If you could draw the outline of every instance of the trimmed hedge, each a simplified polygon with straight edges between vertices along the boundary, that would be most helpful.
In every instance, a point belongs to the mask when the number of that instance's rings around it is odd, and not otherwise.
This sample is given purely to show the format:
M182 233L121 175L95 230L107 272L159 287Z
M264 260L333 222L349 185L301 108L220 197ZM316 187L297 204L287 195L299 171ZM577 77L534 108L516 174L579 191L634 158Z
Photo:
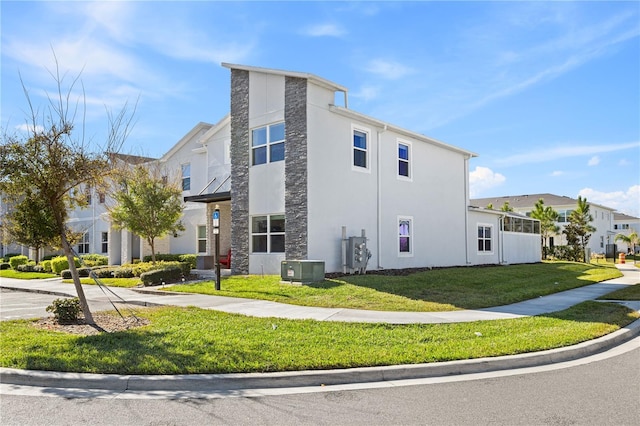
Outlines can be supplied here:
M51 264L52 272L56 274L60 275L63 270L69 269L69 265L66 256L58 256L50 260ZM79 268L81 266L78 258L74 258L75 267Z
M52 272L51 260L45 260L41 262L44 272Z
M20 256L22 254L20 253L7 253L1 260L8 263L11 258L16 256Z
M23 264L17 266L17 271L22 272L41 272L36 270L36 266L35 262L31 261L29 263Z
M140 278L144 286L156 285L165 282L170 282L179 280L183 275L182 267L177 266L169 266L162 269L149 271L141 274Z
M3 262L1 263L0 264L0 270L4 270L11 269L11 265L7 262Z
M108 265L108 256L97 254L86 254L80 256L81 259L84 266L89 267L100 266L104 266Z
M89 277L91 270L90 268L77 268L78 273L80 278L81 277ZM67 269L60 272L62 273L60 274L63 279L70 279L72 278L71 271Z
M21 265L27 264L29 261L28 257L24 255L17 255L19 256L14 256L9 259L9 262L12 269L17 270L18 266Z
M156 262L185 262L190 264L191 269L196 269L196 262L197 254L156 254ZM152 256L148 255L143 257L143 262L147 263L152 261Z

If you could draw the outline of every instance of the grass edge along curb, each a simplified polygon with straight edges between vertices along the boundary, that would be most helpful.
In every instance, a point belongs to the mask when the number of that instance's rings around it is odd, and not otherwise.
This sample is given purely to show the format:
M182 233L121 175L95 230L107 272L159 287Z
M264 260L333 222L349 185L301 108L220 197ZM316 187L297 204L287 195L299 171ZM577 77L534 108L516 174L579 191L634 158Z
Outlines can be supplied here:
M143 310L140 314L151 319L152 325L117 333L105 333L95 336L79 336L37 329L27 320L1 322L0 344L5 349L0 355L0 363L3 367L58 371L117 374L166 374L233 373L330 369L439 362L517 354L557 348L572 345L611 333L635 321L640 314L620 305L600 302L585 302L566 310L542 316L468 323L395 325L321 322L312 320L286 320L271 318L254 318L193 308L163 308Z

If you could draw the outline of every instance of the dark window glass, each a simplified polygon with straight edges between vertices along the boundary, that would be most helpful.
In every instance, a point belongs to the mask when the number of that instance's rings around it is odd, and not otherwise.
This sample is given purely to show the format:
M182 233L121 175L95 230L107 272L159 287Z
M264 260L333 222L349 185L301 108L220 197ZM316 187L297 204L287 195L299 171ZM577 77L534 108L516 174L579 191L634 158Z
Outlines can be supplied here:
M270 145L270 162L283 161L285 157L285 144L283 143L280 143L276 144Z
M253 150L253 165L265 164L267 161L267 153L266 146L261 146L263 147L255 148Z
M271 252L274 253L281 253L285 252L285 236L283 235L271 235Z
M267 227L267 216L257 216L252 218L252 233L266 233L268 228Z
M366 160L366 151L358 150L360 149L354 149L354 166L356 166L365 168L367 167Z
M266 253L267 251L267 236L265 235L254 235L252 238L252 252L257 253Z

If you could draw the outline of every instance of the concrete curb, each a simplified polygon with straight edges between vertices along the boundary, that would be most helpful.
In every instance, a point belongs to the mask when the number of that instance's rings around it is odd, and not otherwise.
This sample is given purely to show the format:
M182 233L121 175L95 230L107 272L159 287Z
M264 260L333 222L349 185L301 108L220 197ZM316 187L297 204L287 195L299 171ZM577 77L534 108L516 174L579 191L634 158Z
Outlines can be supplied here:
M518 355L423 364L329 370L301 371L270 373L201 374L179 375L126 375L104 374L69 373L0 368L0 382L4 384L58 388L79 388L87 390L136 391L205 391L284 388L376 382L439 377L488 372L540 366L569 361L597 354L617 346L640 335L640 319L626 327L603 337L567 347Z

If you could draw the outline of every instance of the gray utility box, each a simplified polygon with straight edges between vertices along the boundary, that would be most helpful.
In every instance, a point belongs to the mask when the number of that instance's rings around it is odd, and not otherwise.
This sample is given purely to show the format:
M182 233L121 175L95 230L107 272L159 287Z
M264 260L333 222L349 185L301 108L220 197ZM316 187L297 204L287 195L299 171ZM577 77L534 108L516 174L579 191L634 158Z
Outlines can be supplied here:
M214 269L215 265L214 258L214 256L210 255L202 255L196 257L196 269L201 270L203 270Z
M309 260L287 260L281 262L281 281L305 283L309 283L323 281L325 277L325 261Z
M365 237L349 237L348 241L347 250L347 267L354 269L365 268L367 264L368 260L368 255Z

